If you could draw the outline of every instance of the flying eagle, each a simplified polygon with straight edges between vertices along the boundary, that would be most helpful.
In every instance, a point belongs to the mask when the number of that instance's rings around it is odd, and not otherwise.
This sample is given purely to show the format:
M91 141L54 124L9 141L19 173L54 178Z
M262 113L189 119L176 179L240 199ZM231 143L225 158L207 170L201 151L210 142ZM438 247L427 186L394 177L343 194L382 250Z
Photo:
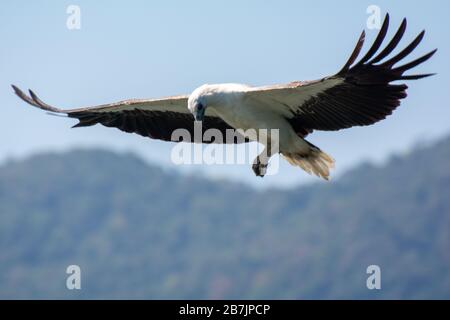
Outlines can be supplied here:
M424 36L424 30L404 49L392 57L387 58L397 46L405 33L407 21L403 20L398 30L390 42L377 54L388 31L389 17L387 14L377 37L367 53L356 63L366 37L363 31L352 54L341 70L334 75L313 81L297 81L286 84L256 87L239 84L226 84L204 85L194 90L191 94L158 99L128 100L104 105L66 110L53 107L40 100L33 91L29 90L29 96L13 85L14 92L23 100L31 105L50 112L65 114L80 121L74 127L92 126L99 123L108 127L115 127L123 131L161 140L180 142L173 134L176 129L184 129L191 134L190 142L213 143L234 143L256 141L264 143L264 151L255 159L252 168L256 176L264 176L271 156L278 151L291 164L327 180L334 165L334 159L304 139L315 130L335 131L356 126L367 126L386 118L400 105L400 101L407 96L405 84L391 84L399 80L415 80L427 77L434 74L403 75L404 73L431 58L436 50L401 66L393 67L410 54L419 44ZM202 133L211 128L220 131L225 137L227 130L239 129L243 138L230 141L212 141L201 135L200 139L194 137L194 131L200 121ZM278 148L273 148L268 137L261 134L251 136L244 133L250 129L268 132L273 129L278 129Z

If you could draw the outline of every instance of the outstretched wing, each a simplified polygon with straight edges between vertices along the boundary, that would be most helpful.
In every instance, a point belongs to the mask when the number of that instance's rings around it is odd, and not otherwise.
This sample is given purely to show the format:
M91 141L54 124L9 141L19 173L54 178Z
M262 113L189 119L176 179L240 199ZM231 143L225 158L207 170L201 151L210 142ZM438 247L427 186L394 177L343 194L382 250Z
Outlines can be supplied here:
M216 136L215 134L211 140L205 138L204 132L209 129L214 129L219 130L223 137L226 137L226 130L235 130L219 117L213 114L207 114L201 124L195 122L193 116L188 110L187 106L188 96L179 96L160 99L146 100L128 100L115 103L83 108L67 110L62 110L49 105L40 100L34 92L30 90L29 96L13 85L12 87L17 95L28 104L53 113L65 114L69 117L78 119L79 123L72 127L83 127L101 124L107 127L115 127L125 132L134 133L154 139L177 142L184 141L210 143L239 143L247 141L237 132L235 134L236 139L222 139L222 141L212 139ZM174 131L178 129L185 129L184 135L173 135Z
M394 111L400 104L400 100L407 96L405 84L391 84L391 82L399 80L414 80L429 77L433 74L404 75L404 73L431 58L437 49L413 61L397 67L393 66L410 54L418 45L424 37L424 30L419 34L412 43L395 56L381 63L395 49L405 33L407 22L403 20L399 29L393 38L381 52L375 56L387 33L389 22L389 16L387 14L382 27L372 46L360 61L355 63L364 43L365 33L363 32L351 56L343 68L335 75L315 81L305 82L295 82L285 85L280 85L252 88L246 94L251 98L262 101L269 101L276 112L281 113L302 137L315 130L325 130L329 131L338 130L355 126L363 126L370 125L384 119Z

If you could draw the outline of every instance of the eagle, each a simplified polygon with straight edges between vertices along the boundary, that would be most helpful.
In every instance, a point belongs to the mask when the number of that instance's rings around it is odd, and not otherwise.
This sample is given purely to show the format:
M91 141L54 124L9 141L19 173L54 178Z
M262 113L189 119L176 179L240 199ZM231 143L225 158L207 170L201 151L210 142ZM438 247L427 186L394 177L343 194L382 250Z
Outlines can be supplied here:
M277 153L281 154L290 164L301 168L309 173L328 180L335 161L332 157L305 139L313 131L336 131L356 126L368 126L380 121L392 114L406 96L407 85L396 81L416 80L434 75L430 73L405 75L405 72L430 59L436 53L436 49L410 62L399 65L398 63L411 54L423 39L425 31L421 32L412 42L397 54L390 54L396 49L406 30L407 20L403 19L398 30L390 41L380 50L387 33L389 25L389 14L387 14L377 36L372 45L358 61L365 38L365 31L362 32L352 53L340 71L333 75L312 81L296 81L286 84L263 86L251 86L233 83L221 84L205 84L196 89L190 94L157 99L132 99L109 104L64 110L45 103L32 91L28 95L12 84L15 92L20 98L29 104L52 113L64 114L80 121L73 127L85 127L100 124L107 127L114 127L123 131L165 141L180 142L180 137L174 133L178 130L183 130L190 134L181 141L197 143L245 143L251 141L263 143L264 149L254 160L252 168L256 176L262 177L266 174L270 158ZM226 136L229 129L237 132L231 139L212 139L204 134L208 130L214 130ZM277 130L277 139L273 139L272 134L273 130ZM200 136L196 134L200 125Z

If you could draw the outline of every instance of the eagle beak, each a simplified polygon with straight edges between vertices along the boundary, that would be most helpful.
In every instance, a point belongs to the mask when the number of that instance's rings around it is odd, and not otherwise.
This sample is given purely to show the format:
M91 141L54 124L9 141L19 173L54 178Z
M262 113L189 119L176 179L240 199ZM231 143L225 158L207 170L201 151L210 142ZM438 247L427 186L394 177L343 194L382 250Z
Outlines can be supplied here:
M199 121L199 122L203 121L205 113L205 108L200 109L202 110L197 110L194 114L195 121Z

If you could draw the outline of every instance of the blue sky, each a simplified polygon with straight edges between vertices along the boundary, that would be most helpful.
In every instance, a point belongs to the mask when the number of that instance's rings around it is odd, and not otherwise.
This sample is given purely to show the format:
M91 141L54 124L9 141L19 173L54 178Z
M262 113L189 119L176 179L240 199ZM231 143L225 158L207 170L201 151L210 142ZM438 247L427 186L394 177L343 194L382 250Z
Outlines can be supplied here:
M0 162L43 151L100 146L117 150L135 152L151 162L187 173L195 173L247 182L259 187L284 186L316 181L300 170L283 163L279 174L261 179L255 178L249 166L193 166L175 167L170 160L171 145L99 126L82 129L69 129L75 121L53 117L25 105L12 94L10 84L33 89L47 102L66 108L105 103L128 98L150 98L190 92L200 85L206 83L236 82L258 85L313 79L334 73L344 64L368 18L366 10L369 5L378 5L384 13L390 11L393 33L403 17L408 17L408 27L403 46L423 29L428 30L425 38L412 58L439 47L437 55L429 62L418 68L419 72L438 72L438 76L409 84L409 97L389 119L371 127L350 129L336 133L314 133L309 140L334 156L337 161L336 176L362 161L380 162L393 154L405 153L418 143L434 140L450 133L450 67L450 29L447 24L450 2L445 0L415 3L384 1L219 1L74 1L2 1L0 13L0 101L2 109L0 120ZM81 8L81 30L67 30L67 6L74 4ZM368 43L376 35L376 31L368 30Z

